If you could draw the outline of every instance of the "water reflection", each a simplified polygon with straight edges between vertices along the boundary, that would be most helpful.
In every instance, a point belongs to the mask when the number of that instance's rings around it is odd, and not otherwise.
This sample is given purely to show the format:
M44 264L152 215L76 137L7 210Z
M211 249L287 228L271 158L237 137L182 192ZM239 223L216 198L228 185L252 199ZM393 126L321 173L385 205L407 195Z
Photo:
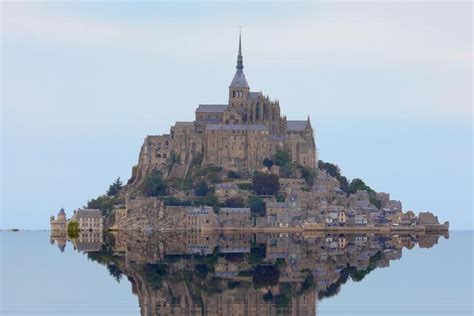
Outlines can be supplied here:
M391 260L401 259L403 247L410 249L417 244L422 248L429 248L437 243L439 236L421 234L391 235L306 233L302 234L226 234L116 233L103 235L97 232L80 234L71 244L78 251L83 252L92 260L107 267L110 274L118 281L126 278L131 282L133 291L138 297L142 315L271 315L278 314L301 315L317 315L317 301L338 294L342 285L350 279L358 282L376 268L388 267ZM51 243L57 245L62 252L66 246L67 239L66 235L51 235Z

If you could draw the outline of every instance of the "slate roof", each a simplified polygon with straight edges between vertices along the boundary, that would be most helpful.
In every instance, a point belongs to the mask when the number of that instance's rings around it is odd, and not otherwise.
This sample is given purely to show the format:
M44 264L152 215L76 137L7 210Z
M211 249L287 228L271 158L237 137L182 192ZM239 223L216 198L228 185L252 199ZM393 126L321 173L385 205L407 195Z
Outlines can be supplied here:
M181 121L177 121L176 123L175 121L175 126L178 127L194 127L194 122L187 122Z
M228 105L226 104L199 104L198 108L196 109L196 113L202 113L200 112L209 113L221 113L225 111L227 109Z
M212 210L212 207L202 207L204 208L199 208L188 210L188 215L199 216L209 215Z
M216 185L216 189L237 189L239 188L237 184L233 183L219 183L217 184Z
M236 124L210 124L206 126L207 131L208 130L253 130L264 131L268 131L268 127L264 125L256 125Z
M244 73L242 69L237 69L237 70L229 87L232 88L249 88L249 86Z
M221 207L220 212L233 213L239 213L250 214L250 208L222 208Z
M260 92L249 92L249 99L255 100L261 98L259 97L263 97L263 94Z
M307 121L305 120L288 120L287 123L287 130L292 131L304 131L306 127Z
M99 209L79 209L74 213L73 217L77 219L82 218L102 218L101 213Z

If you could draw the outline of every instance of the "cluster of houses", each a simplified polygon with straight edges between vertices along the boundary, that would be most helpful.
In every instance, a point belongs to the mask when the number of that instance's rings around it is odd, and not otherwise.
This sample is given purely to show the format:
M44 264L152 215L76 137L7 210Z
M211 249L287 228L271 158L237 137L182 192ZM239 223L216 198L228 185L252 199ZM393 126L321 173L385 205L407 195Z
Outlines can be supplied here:
M377 193L376 198L380 203L378 207L371 203L369 192L361 190L348 195L340 189L339 182L324 171L320 170L313 186L308 190L303 179L284 178L280 179L281 189L285 194L286 198L284 202L277 202L274 197L264 197L266 212L266 216L252 216L250 208L224 208L216 209L206 206L189 209L187 219L187 227L192 230L211 229L228 229L245 227L270 228L299 228L346 227L363 227L396 226L412 227L419 225L439 225L438 219L432 213L422 212L418 217L411 211L403 212L401 201L391 200L389 193ZM251 194L249 190L239 189L238 183L227 182L216 184L215 193L220 202L237 197L247 198Z

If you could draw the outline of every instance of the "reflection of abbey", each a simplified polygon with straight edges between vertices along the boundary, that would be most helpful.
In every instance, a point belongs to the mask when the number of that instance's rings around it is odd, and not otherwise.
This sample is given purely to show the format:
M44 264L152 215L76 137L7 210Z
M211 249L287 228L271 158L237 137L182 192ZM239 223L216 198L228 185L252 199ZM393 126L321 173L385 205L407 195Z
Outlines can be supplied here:
M260 92L251 92L243 71L243 59L241 49L241 42L239 37L239 50L237 60L236 72L229 88L229 99L227 104L200 104L195 112L195 122L177 122L170 128L170 134L147 137L140 153L140 165L151 165L155 166L164 165L175 154L181 164L188 164L195 156L203 154L203 164L213 164L225 167L246 168L254 169L262 166L262 161L274 154L277 148L285 148L289 150L293 162L305 166L316 167L317 158L313 131L309 117L305 120L288 120L281 114L279 102L271 100Z

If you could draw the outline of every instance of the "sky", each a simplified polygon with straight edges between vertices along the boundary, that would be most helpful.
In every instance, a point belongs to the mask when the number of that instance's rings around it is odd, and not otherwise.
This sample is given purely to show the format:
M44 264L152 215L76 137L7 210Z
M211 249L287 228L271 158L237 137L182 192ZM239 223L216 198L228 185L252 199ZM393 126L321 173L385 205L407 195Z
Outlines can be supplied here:
M1 7L1 228L49 229L49 218L63 206L69 214L92 198L104 193L116 177L128 180L145 136L167 133L174 121L192 120L198 103L225 103L235 68L239 30L241 26L245 73L250 87L280 101L282 112L290 119L305 119L309 114L315 131L320 159L337 164L348 178L360 178L377 191L389 192L392 198L403 201L404 210L433 211L442 222L449 220L453 229L473 229L472 186L472 4L468 2L395 2L241 3L76 2L4 2Z

